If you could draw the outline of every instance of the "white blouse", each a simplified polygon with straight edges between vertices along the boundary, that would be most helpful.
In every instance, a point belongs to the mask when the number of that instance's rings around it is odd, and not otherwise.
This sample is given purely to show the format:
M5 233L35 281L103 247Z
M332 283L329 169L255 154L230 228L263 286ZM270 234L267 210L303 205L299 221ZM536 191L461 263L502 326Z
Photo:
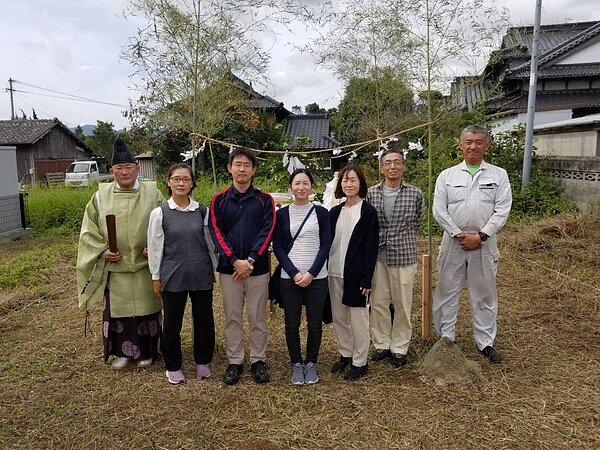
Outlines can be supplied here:
M333 240L330 252L328 270L329 276L343 278L345 261L350 239L353 231L361 216L362 199L358 203L350 207L342 206L335 230L335 236Z

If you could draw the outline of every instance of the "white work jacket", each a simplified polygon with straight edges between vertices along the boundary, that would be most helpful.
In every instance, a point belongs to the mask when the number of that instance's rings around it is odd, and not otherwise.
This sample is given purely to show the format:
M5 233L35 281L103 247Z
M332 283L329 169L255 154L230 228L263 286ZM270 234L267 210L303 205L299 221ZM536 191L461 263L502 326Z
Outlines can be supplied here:
M507 173L504 169L483 161L475 174L471 175L465 162L458 164L441 172L436 181L433 205L433 216L449 236L453 237L462 232L473 233L482 232L488 235L495 245L495 235L507 221L512 203L512 197L510 184Z

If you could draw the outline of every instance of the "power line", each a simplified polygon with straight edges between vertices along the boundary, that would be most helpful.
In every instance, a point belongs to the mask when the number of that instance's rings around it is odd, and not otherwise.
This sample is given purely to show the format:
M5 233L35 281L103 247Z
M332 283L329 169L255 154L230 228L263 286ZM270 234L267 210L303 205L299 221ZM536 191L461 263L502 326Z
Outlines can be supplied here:
M111 106L126 108L129 106L125 105L108 102L103 101L59 91L39 86L13 79L13 83L22 85L37 89L62 95L68 97L55 97L58 98L76 101L83 101L93 103L103 104ZM45 95L40 93L34 93L26 91L18 91L21 92L37 95Z
M123 105L106 102L90 100L89 99L77 98L66 97L62 96L47 94L40 93L28 91L13 89L13 92L25 93L28 94L41 96L60 99L90 103L98 103L112 106L123 107L128 107Z
M295 104L300 104L308 100L313 99L317 95L329 89L334 86L342 84L341 83L341 81L337 80L336 81L314 92L310 95L300 100L295 102ZM327 99L325 101L335 96L333 95L328 95Z
M46 112L36 107L30 103L20 96L14 96L18 99L33 109L31 110L35 110L37 115L37 112L41 112L41 113L49 118L53 118L53 115L49 114Z

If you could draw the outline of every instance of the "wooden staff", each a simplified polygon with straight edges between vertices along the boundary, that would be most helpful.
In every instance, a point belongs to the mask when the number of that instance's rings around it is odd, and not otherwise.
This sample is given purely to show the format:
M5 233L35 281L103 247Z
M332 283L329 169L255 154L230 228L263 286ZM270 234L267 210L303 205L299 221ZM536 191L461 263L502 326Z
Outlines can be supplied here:
M116 219L115 215L111 214L106 216L106 221L107 225L108 237L109 248L112 253L117 253L118 251L117 245L116 230Z

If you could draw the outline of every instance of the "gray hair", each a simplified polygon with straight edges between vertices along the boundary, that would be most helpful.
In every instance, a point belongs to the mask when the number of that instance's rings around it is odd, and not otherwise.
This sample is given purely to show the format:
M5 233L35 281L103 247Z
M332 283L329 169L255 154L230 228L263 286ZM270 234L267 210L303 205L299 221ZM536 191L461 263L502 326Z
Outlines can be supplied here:
M406 160L404 152L401 149L397 148L386 148L381 154L379 159L381 164L381 161L382 163L384 157L390 154L399 154L404 162Z
M485 136L486 140L486 142L490 142L490 135L487 129L484 127L480 125L474 124L476 125L470 125L464 128L461 133L460 138L461 142L463 139L464 135L468 133L477 134L481 134Z

